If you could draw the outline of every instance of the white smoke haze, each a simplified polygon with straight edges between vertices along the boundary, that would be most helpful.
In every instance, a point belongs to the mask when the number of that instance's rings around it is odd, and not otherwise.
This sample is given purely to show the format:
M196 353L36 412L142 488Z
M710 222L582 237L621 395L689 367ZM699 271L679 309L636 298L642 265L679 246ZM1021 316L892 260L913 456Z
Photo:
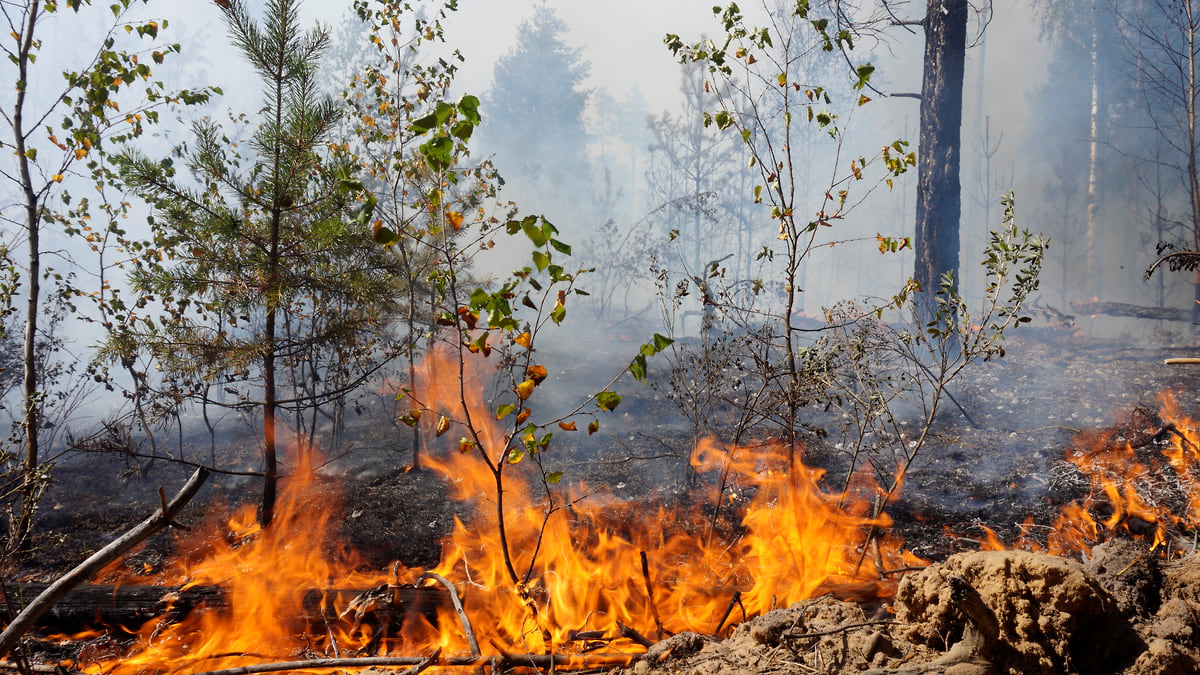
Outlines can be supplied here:
M690 105L682 89L689 77L662 43L664 35L675 32L688 42L721 32L708 4L684 0L615 0L610 2L461 0L445 26L448 49L460 49L465 59L456 78L455 93L479 95L484 124L473 144L477 157L493 156L506 182L501 198L514 200L524 214L546 214L573 247L580 265L601 259L612 264L580 282L606 303L599 317L583 304L573 305L560 337L565 345L622 334L634 344L661 329L647 248L656 248L659 265L688 277L710 260L718 260L743 282L763 272L753 255L775 238L768 207L745 208L737 225L730 220L731 208L697 215L696 196L719 190L715 200L745 203L754 178L742 186L728 180L694 190L665 178L661 138L655 136L648 120L697 127L704 96ZM983 292L978 265L988 229L999 226L1001 194L1015 192L1021 226L1055 236L1043 281L1041 301L1071 314L1069 303L1087 300L1076 230L1062 231L1061 191L1054 188L1067 172L1086 173L1086 167L1062 160L1044 139L1052 136L1074 152L1087 143L1087 129L1059 119L1066 111L1036 93L1054 78L1055 54L1030 2L996 2L986 31L968 51L962 135L963 199L961 276L964 295L977 299ZM586 139L581 148L555 144L545 155L513 155L497 133L496 68L510 53L541 45L521 45L521 25L552 13L566 26L560 37L587 71L573 86L587 101L580 117ZM804 310L813 314L840 300L870 296L890 297L912 274L913 253L879 254L874 236L912 236L916 175L910 171L889 190L882 186L845 221L821 236L824 243L851 242L816 250L804 272ZM224 120L229 111L254 113L263 102L252 72L230 44L214 3L188 0L155 0L136 12L169 20L164 38L183 47L154 73L174 88L218 85L225 92L202 110L185 110L181 119L169 120L142 143L149 153L165 154L187 138L187 125L196 114ZM920 91L923 36L897 25L880 40L862 40L857 58L875 65L873 102L859 109L845 104L839 113L849 115L843 159L871 155L898 138L917 146L918 101L898 95ZM1141 281L1142 270L1154 259L1154 245L1132 225L1145 217L1147 203L1131 189L1125 207L1104 210L1103 299L1153 305L1154 287ZM805 187L814 210L830 176L832 144L814 137ZM71 44L88 45L90 36L51 26L43 38L56 46L38 68L51 73L72 59ZM526 262L521 242L502 243L476 266L479 275L503 275ZM836 92L848 92L850 72L839 56L818 53L813 78ZM318 20L337 32L351 11L350 1L310 2L304 6L306 25ZM1183 275L1167 275L1163 280L1167 305L1185 306L1191 290ZM72 349L83 359L97 336L94 327L78 323ZM75 241L59 237L47 245L67 249L86 275L89 254ZM95 420L125 404L115 397L96 397L87 416ZM924 3L891 4L901 19L919 19ZM1099 319L1083 326L1097 332L1127 330L1131 324ZM692 317L678 325L681 335L695 332L699 299L693 294ZM531 117L525 121L536 134L551 135L550 119ZM765 15L760 3L748 0L742 6L753 21ZM1059 69L1087 78L1087 64L1058 64ZM1077 197L1068 219L1081 223L1083 202ZM731 162L745 162L734 142L725 149ZM264 2L250 2L251 14L261 15ZM670 229L679 229L679 240L668 242ZM4 203L11 209L15 195L5 192ZM571 168L555 163L573 157Z

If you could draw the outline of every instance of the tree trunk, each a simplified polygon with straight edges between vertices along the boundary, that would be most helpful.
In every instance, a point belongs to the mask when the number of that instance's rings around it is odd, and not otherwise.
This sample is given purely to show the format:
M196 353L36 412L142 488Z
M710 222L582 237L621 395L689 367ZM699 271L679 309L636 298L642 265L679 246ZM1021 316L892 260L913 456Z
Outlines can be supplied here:
M1186 0L1182 4L1186 17L1185 36L1187 48L1185 73L1187 89L1185 105L1187 140L1187 165L1192 231L1192 250L1200 252L1200 178L1197 174L1198 167L1197 128L1197 110L1196 99L1200 91L1200 85L1197 81L1197 66L1196 62L1197 34L1195 19L1191 0ZM1191 309L1191 320L1193 324L1200 324L1200 269L1195 275L1193 303Z
M930 304L944 273L953 271L957 277L959 250L959 227L961 207L960 158L963 88L968 0L929 0L924 24L926 38L921 99L915 242L915 276Z
M40 211L39 198L34 189L32 173L26 146L23 114L28 80L28 67L34 42L34 33L41 3L36 0L28 6L17 58L20 83L13 108L12 127L24 201L26 235L29 254L27 276L28 291L23 342L23 405L21 426L25 439L24 480L21 509L10 542L20 546L29 532L34 504L39 490L35 476L40 461L39 430L41 423L41 409L36 345L40 299Z
M1097 251L1096 214L1098 206L1098 144L1100 109L1099 94L1099 55L1098 46L1099 18L1093 1L1091 44L1089 52L1091 89L1088 185L1086 199L1086 231L1085 240L1086 254L1085 287L1091 291L1090 295L1098 298L1102 292L1099 281L1101 277L1100 271L1096 258Z

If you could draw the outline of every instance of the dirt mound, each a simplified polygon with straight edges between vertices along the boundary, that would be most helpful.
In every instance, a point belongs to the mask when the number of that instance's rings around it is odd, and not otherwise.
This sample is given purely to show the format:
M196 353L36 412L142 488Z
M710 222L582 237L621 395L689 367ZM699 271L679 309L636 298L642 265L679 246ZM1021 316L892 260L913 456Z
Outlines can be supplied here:
M873 608L822 597L777 610L737 627L725 641L689 634L675 636L655 646L639 663L623 672L639 675L794 672L924 675L934 673L1039 675L1080 673L1139 675L1200 672L1200 555L1165 565L1141 544L1115 540L1096 548L1086 565L1060 557L1020 551L962 553L904 578L892 606Z
M1113 596L1079 564L1063 558L1020 551L963 553L903 579L896 598L898 637L942 651L963 639L969 624L963 622L963 600L951 578L963 578L977 593L994 618L995 647L982 656L1004 669L1029 674L1112 672L1133 661L1144 647Z

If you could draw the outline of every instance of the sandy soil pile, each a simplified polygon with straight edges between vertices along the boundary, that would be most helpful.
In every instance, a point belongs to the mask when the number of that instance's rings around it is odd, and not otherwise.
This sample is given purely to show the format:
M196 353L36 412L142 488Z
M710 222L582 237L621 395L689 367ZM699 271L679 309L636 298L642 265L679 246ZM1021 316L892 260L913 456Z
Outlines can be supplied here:
M1086 565L1059 557L1021 551L961 553L903 579L893 604L875 609L824 597L777 610L736 628L725 641L690 634L677 635L655 646L641 662L624 672L640 675L742 673L952 673L956 675L1090 673L1152 674L1200 672L1200 556L1194 555L1164 565L1142 545L1122 540L1099 545Z

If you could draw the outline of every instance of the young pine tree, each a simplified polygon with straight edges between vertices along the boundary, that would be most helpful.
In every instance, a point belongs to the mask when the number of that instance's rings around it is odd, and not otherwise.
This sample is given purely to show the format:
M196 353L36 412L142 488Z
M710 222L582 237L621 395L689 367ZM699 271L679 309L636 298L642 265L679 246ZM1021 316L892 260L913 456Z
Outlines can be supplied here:
M171 159L154 160L132 151L124 156L124 180L156 207L155 238L162 257L142 256L132 281L139 291L168 309L158 320L144 319L120 344L150 351L170 380L207 404L208 391L232 391L238 398L229 406L261 410L264 477L260 519L265 525L272 520L279 469L278 449L281 417L337 400L361 384L388 354L386 330L397 309L393 257L372 242L368 224L372 203L328 138L341 113L335 102L317 92L316 65L329 40L323 29L300 30L297 1L269 0L262 25L252 19L242 1L220 3L232 39L263 84L264 103L247 144L232 143L221 127L209 120L196 121L186 165L191 180L179 182ZM323 373L313 353L334 354ZM347 358L356 364L349 375L344 370ZM322 377L338 368L338 378Z

